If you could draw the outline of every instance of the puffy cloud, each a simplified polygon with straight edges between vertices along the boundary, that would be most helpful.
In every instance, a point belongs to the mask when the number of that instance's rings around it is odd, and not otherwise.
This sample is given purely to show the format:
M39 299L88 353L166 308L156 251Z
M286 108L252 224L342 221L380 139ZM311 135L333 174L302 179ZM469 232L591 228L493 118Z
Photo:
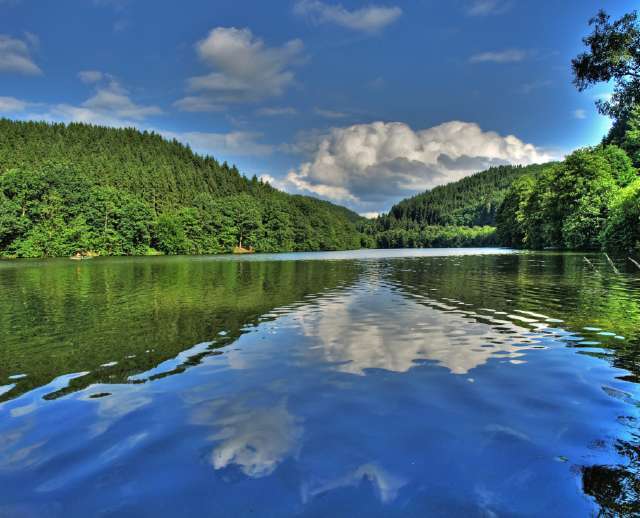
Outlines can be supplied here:
M506 49L508 50L496 51L492 51L475 54L468 59L472 63L482 63L489 62L502 64L507 63L518 62L524 60L527 55L525 51L517 49Z
M37 38L31 34L26 35L25 41L5 35L0 35L0 72L7 72L24 74L29 75L38 75L43 72L34 62L31 56L31 51L37 44Z
M270 154L273 150L272 146L265 144L259 143L258 140L262 135L254 132L236 131L225 133L199 132L178 132L160 131L158 132L167 138L172 139L187 143L198 152L211 154L218 157L222 155L241 156L261 156Z
M51 107L50 112L51 118L60 118L66 121L82 122L115 126L133 126L135 121L141 121L150 116L161 114L162 110L158 107L137 104L130 98L128 92L113 76L97 71L83 71L78 75L83 82L96 85L94 94L80 105L60 104Z
M116 83L112 83L108 87L99 89L93 96L83 103L83 107L97 113L112 113L119 117L140 120L147 118L148 116L160 114L162 111L158 106L146 106L137 104L131 100L126 91Z
M299 0L294 7L294 11L296 14L308 16L318 23L333 23L350 29L369 33L378 31L397 20L402 14L402 8L395 6L378 6L372 5L350 11L338 3L334 5L325 3L318 0Z
M279 47L268 47L248 29L218 27L210 31L207 37L196 44L196 51L201 61L215 69L207 75L191 77L188 81L188 90L193 93L175 103L180 108L196 112L198 106L208 108L228 103L254 101L280 95L294 82L294 75L289 66L301 62L303 45L299 39L292 40Z
M12 97L6 97L0 96L0 113L4 113L4 114L20 112L25 110L31 103Z
M506 164L527 164L547 161L553 158L531 144L524 143L513 135L503 136L491 131L484 131L475 123L452 121L425 130L415 131L406 124L398 122L376 122L332 129L324 135L315 136L310 159L288 173L287 180L293 187L338 201L354 203L362 212L385 210L396 199L458 179L493 165Z
M471 16L480 16L496 14L501 14L507 11L511 6L511 2L503 0L472 0L466 13Z
M586 111L583 109L577 109L573 111L573 114L574 118L579 119L586 119Z
M24 118L34 120L77 122L117 127L134 127L150 116L161 114L162 110L158 106L138 104L131 99L127 90L111 75L103 72L93 70L80 72L78 76L84 83L93 85L93 94L86 100L78 105L65 103L52 104L38 103L25 103L29 106L37 106L41 109L39 113L27 113Z

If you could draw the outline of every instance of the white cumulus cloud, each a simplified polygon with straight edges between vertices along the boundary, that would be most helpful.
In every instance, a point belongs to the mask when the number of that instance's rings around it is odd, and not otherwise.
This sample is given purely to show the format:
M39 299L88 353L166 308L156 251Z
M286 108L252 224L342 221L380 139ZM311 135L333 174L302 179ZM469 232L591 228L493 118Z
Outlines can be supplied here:
M390 204L401 198L466 176L494 165L507 164L530 164L552 160L550 155L512 135L503 136L491 131L483 131L476 123L452 121L418 131L401 122L376 122L331 129L327 134L316 137L310 159L288 173L286 180L292 187L340 202L347 202L362 212L388 210Z
M127 91L115 80L111 80L108 84L102 87L98 88L94 95L83 103L83 107L98 113L113 113L118 117L139 120L145 119L149 116L161 114L162 110L156 106L146 106L135 103L129 96Z
M397 20L402 14L402 8L395 6L381 6L371 5L357 9L349 10L344 7L340 4L329 4L316 0L299 0L294 7L294 12L297 14L307 16L318 23L333 23L353 30L365 32L376 32Z
M297 39L289 41L280 47L267 47L262 39L255 37L249 29L219 27L211 30L207 37L196 44L196 52L201 61L213 69L209 74L189 78L187 84L190 94L177 102L175 106L188 111L209 111L227 103L255 101L281 95L294 81L294 73L290 70L291 65L302 62L303 43Z
M37 38L31 34L27 34L25 40L23 40L0 34L0 72L17 73L28 75L38 75L43 72L34 62L31 54L33 47L37 46Z
M112 75L98 71L84 71L77 74L81 81L92 86L93 91L89 98L79 104L61 103L25 103L21 101L23 108L27 106L33 108L37 107L38 112L26 113L22 117L31 120L39 120L61 122L78 122L115 127L135 127L150 116L162 114L162 110L157 106L140 104L134 101L127 90Z

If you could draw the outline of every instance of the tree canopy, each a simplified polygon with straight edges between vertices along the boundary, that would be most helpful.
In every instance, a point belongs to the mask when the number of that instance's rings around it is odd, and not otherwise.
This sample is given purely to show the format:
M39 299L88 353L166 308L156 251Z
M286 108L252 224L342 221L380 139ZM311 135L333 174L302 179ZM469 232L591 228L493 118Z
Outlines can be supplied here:
M228 253L236 246L245 246L266 252L349 249L362 247L362 236L357 227L363 219L348 209L314 198L283 193L254 177L250 179L241 175L236 167L194 153L186 146L152 133L79 124L51 124L36 122L18 122L2 119L0 123L0 255L23 257L62 256L89 252L101 255L139 255L151 253L182 254Z
M593 30L583 41L588 50L582 53L572 60L572 66L575 85L580 92L600 82L614 81L614 90L610 99L601 99L596 102L601 113L620 120L625 118L631 109L640 102L640 28L637 11L633 11L612 22L610 16L602 9L589 23Z

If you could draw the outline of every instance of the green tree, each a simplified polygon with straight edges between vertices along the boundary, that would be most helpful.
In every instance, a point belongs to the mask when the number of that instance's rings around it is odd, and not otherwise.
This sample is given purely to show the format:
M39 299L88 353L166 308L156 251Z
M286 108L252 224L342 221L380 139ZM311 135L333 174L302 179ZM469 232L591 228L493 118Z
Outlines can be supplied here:
M610 100L598 100L597 105L599 112L619 120L623 119L636 104L640 103L640 29L637 12L633 11L612 22L609 15L602 9L588 24L593 27L593 32L582 40L588 50L582 53L572 60L572 66L575 85L580 92L600 82L614 81L614 91Z
M619 140L619 144L629 155L635 167L640 167L640 105L635 105L630 111L624 122L625 124L624 133Z
M169 255L187 254L191 253L194 247L192 242L188 238L181 216L173 212L168 212L159 216L156 225L153 243L156 249Z
M616 181L619 172L614 169L614 165L619 165L617 153L613 153L605 149L599 148L595 150L586 149L577 151L568 156L562 167L558 168L553 188L557 194L554 198L558 215L562 220L558 222L561 226L562 246L568 248L591 249L600 247L598 238L606 220L609 205L618 187ZM614 164L608 160L614 157Z
M525 176L514 181L511 187L505 196L504 200L497 210L496 218L497 234L498 241L501 245L509 247L520 247L524 245L526 235L524 225L525 217L523 211L528 201L535 184L535 179L529 176Z
M635 181L620 191L616 196L611 205L609 217L602 234L602 242L605 248L614 252L621 253L635 252L636 254L640 253L640 179L636 179Z
M601 247L601 234L607 220L611 203L620 187L627 185L637 177L637 173L625 151L614 145L577 150L560 163L538 175L535 179L521 180L513 184L498 212L498 235L501 243L516 247L520 243L529 248L553 247L579 249L593 249Z
M86 209L87 219L93 230L93 237L91 245L91 250L108 255L142 255L148 251L151 240L151 229L153 225L153 216L151 208L143 201L137 197L112 187L95 187L91 193L91 202Z

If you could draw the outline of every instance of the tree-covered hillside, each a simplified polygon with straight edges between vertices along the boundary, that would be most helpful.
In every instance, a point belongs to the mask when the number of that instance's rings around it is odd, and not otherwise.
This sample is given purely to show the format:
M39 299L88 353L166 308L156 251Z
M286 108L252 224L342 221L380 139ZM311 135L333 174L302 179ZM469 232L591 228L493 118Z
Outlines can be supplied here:
M364 227L364 232L375 242L376 246L385 248L461 246L492 246L498 244L495 228L496 213L512 183L520 178L537 175L552 164L524 166L503 166L493 167L455 182L436 187L431 190L406 199L393 206L389 213L381 216Z
M604 144L575 151L564 160L535 177L525 176L514 182L498 212L497 221L497 233L500 245L538 249L547 248L576 249L605 249L622 254L640 251L640 178L636 168L639 164L632 161L627 151L639 144L631 141L632 131L626 133L630 143L626 149L613 144ZM629 127L640 122L640 108L628 119Z
M405 220L424 225L440 225L473 226L494 225L496 212L513 181L522 176L535 175L548 165L514 166L505 165L491 168L451 183L436 187L429 191L404 200L393 206L388 215L380 217L380 226L385 230L396 226Z
M586 49L572 61L575 84L580 91L599 83L613 83L613 93L609 99L596 101L596 106L600 112L613 118L612 128L600 145L575 151L562 162L535 177L524 177L514 182L498 212L498 236L502 245L531 248L605 249L619 254L640 254L640 95L640 19L636 10L612 22L604 11L600 11L590 22L593 32L583 39Z
M361 247L361 236L356 227L361 218L347 209L314 198L285 194L254 178L246 178L233 166L196 154L179 142L167 140L156 134L129 129L106 128L83 124L50 124L42 122L20 122L0 119L0 255L25 257L60 256L91 252L102 255L134 255L159 252L173 254L230 252L234 246L252 247L257 251L324 250L356 248Z

